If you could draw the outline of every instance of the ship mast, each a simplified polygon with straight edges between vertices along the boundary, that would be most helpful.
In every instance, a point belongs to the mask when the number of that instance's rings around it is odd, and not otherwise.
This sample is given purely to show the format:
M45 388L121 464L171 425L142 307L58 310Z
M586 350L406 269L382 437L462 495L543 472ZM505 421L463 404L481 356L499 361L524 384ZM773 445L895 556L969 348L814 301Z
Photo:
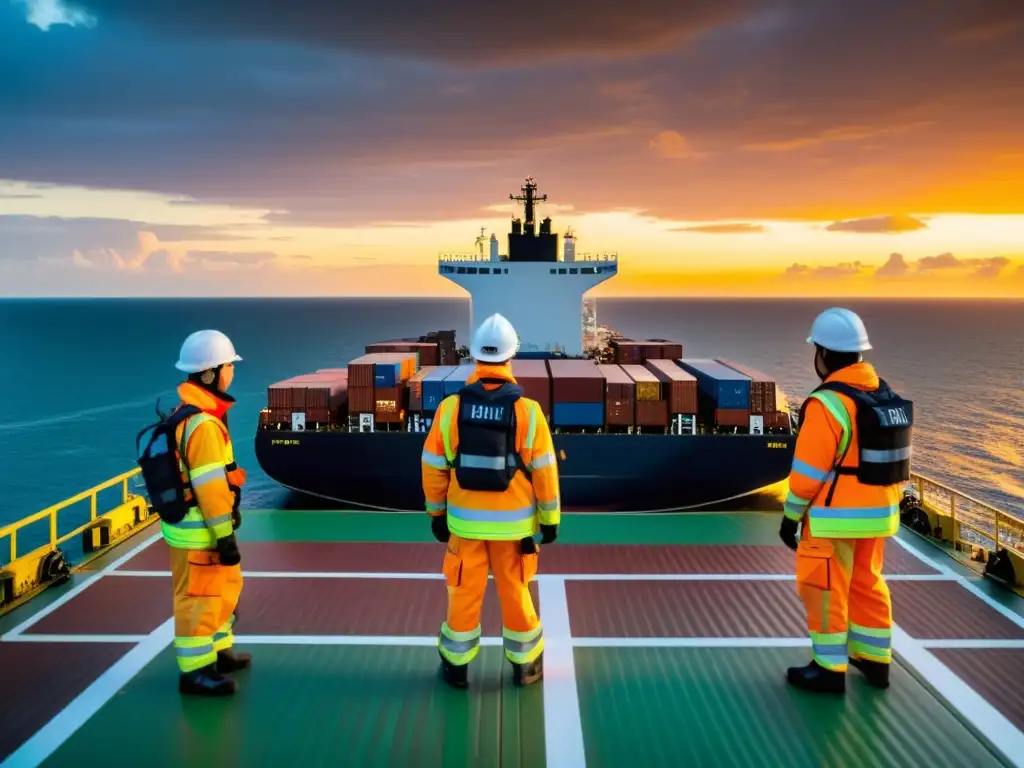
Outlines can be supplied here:
M529 227L534 224L534 208L536 203L547 201L547 195L537 196L536 194L537 186L532 176L526 178L524 186L520 188L524 195L516 196L510 193L509 198L510 200L524 203L525 211L525 216L524 223Z

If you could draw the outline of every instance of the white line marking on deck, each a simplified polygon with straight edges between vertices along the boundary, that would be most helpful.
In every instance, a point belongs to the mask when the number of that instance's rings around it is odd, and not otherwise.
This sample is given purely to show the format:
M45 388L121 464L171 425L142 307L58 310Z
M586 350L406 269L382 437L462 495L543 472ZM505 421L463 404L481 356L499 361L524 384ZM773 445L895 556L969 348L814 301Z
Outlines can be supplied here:
M702 582L706 581L723 582L794 582L796 577L792 574L741 573L729 574L605 574L568 573L564 574L540 574L535 577L538 582L553 580L561 582L572 581L589 581L606 582L629 581L681 582ZM243 571L244 578L278 578L411 580L441 580L444 576L440 573L404 572L314 572L292 571ZM892 574L885 577L887 581L954 581L956 577L952 574ZM106 575L121 577L170 577L170 571L118 570Z
M930 639L917 641L926 649L956 649L977 650L1000 649L1024 649L1024 640L988 639Z
M157 533L144 541L93 575L88 577L55 600L19 624L1 637L0 641L11 639L20 635L25 631L79 595L87 588L112 572L159 539L163 534Z
M173 641L174 619L169 619L117 661L102 674L86 689L39 730L1 764L0 768L35 768L50 757L129 682Z
M1024 734L1019 730L993 706L923 646L921 642L912 638L898 626L893 625L893 649L906 663L916 669L950 706L969 722L995 746L1013 766L1024 766Z
M113 634L24 634L6 639L4 642L13 643L17 642L24 643L128 643L133 644L141 642L146 639L149 635Z
M572 640L574 647L605 648L777 648L810 647L811 643L809 638L742 637L674 637L664 638L577 637Z
M374 636L352 635L235 635L234 643L241 645L249 644L256 645L305 645L378 646L437 647L438 636ZM501 637L482 637L480 641L481 646L499 646L503 645Z
M988 595L977 586L945 564L933 559L928 555L918 551L908 543L903 541L898 536L893 538L895 542L923 562L932 566L958 583L977 598L1024 630L1024 617L998 602Z
M543 689L544 695L544 719L546 750L546 764L560 768L585 768L586 762L574 660L574 653L564 577L549 576L539 580L539 600L545 640Z

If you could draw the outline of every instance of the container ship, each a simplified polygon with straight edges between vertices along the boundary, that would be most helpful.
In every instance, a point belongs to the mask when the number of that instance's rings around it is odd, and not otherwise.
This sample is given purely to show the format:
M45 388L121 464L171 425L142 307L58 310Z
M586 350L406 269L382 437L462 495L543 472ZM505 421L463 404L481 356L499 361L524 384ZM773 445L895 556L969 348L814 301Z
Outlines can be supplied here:
M520 348L511 369L526 395L540 403L549 421L559 462L563 508L594 511L675 511L700 508L742 498L787 478L792 458L796 425L784 393L772 378L734 361L686 358L682 344L663 339L627 339L599 328L593 303L583 300L586 291L618 275L618 254L576 254L577 237L569 229L561 249L549 217L535 224L536 204L547 200L528 177L519 194L509 198L523 204L525 216L512 219L506 254L500 254L496 235L478 237L479 254L439 256L438 273L465 289L471 297L471 327L496 311L507 317L520 335ZM437 330L418 336L366 344L364 354L339 367L325 368L270 385L255 439L256 458L267 475L288 489L349 507L423 511L419 454L440 400L459 391L475 367L465 347L457 347L455 331Z

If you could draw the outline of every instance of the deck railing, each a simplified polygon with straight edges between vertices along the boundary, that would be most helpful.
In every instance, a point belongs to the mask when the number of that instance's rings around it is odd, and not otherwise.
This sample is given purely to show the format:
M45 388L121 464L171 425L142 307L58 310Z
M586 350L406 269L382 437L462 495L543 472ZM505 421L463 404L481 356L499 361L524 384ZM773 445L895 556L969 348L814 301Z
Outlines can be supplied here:
M100 492L121 485L121 505L127 504L135 495L129 490L129 481L141 472L140 468L135 468L36 513L16 522L0 528L0 541L9 537L9 563L18 560L18 533L32 524L49 519L49 550L54 551L62 544L74 538L96 524L97 519L103 515L98 512L98 496ZM90 504L89 520L68 533L58 536L58 519L61 512L88 499Z
M912 473L912 481L917 489L920 499L927 510L940 517L949 518L952 528L944 538L961 547L965 546L971 550L978 547L992 553L1003 548L1014 550L1024 556L1024 518L998 509L938 481L917 473Z

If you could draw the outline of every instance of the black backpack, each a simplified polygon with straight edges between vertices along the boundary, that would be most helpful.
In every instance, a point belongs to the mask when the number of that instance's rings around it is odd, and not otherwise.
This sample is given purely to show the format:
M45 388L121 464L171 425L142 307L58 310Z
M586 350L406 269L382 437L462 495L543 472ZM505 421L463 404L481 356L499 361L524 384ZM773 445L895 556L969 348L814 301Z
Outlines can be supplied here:
M505 492L518 470L530 473L516 449L515 443L517 426L514 404L524 395L521 386L500 380L484 379L459 390L460 399L457 419L459 434L459 444L453 465L459 485L464 490ZM487 390L483 385L485 381L502 385L493 390Z
M162 520L170 524L176 524L185 517L189 506L184 494L191 485L183 483L179 464L179 454L187 469L184 445L176 445L175 432L178 425L192 416L202 413L201 409L191 405L182 405L168 415L160 411L158 399L156 410L159 421L141 430L136 439L137 462L140 468L152 508ZM151 429L152 435L144 450L139 454L140 443L143 437Z

